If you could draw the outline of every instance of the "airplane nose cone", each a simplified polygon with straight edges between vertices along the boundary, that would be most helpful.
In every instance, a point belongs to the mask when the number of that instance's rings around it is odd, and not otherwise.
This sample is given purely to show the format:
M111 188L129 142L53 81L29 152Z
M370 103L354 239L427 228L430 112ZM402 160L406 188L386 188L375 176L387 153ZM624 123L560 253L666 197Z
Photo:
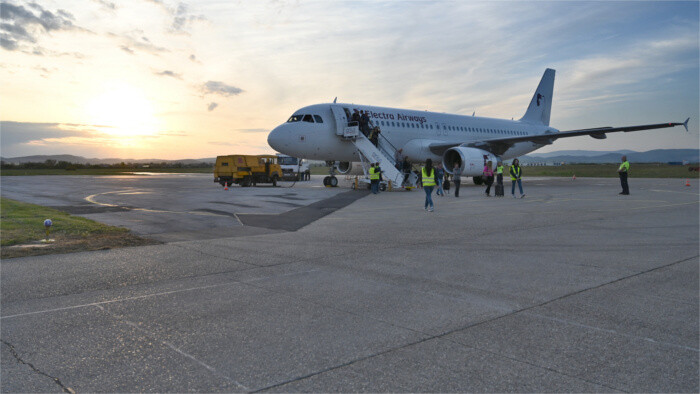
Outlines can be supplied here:
M278 152L282 152L285 146L284 143L285 138L284 137L284 131L279 128L282 128L278 126L269 133L268 138L268 145Z

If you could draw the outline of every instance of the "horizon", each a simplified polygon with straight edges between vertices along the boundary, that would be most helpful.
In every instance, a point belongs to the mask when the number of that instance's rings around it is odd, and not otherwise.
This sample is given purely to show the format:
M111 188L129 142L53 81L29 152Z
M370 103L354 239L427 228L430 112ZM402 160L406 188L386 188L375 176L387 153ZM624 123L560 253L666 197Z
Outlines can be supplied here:
M75 155L67 153L60 153L58 154L43 154L19 156L10 157L0 156L3 160L18 159L35 156L74 156L89 160L91 159L100 160L122 160L120 161L131 160L142 161L146 160L169 161L194 161L212 159L216 159L216 156L208 157L186 158L166 159L154 157L137 159L138 158L116 157L87 157L80 155ZM549 155L562 152L594 152L601 153L602 155L614 153L622 153L633 154L646 153L657 150L694 150L700 152L700 148L678 148L662 149L658 148L644 151L637 151L625 149L615 150L602 150L576 149L555 150L547 152L535 151L522 156L520 157L524 157L541 154L545 154ZM323 160L310 160L309 161L319 162Z
M539 154L562 150L638 151L697 148L700 113L699 2L392 2L253 2L235 6L211 0L188 3L164 0L125 1L51 0L38 3L9 0L1 2L0 61L3 110L0 116L0 153L4 158L51 154L59 150L71 155L87 157L175 160L179 157L213 157L231 152L258 155L275 151L267 145L267 133L300 107L333 100L411 109L508 119L521 117L546 67L556 70L551 126L561 130L683 121L690 116L689 133L681 128L612 134L604 141L585 137L563 139L532 153Z

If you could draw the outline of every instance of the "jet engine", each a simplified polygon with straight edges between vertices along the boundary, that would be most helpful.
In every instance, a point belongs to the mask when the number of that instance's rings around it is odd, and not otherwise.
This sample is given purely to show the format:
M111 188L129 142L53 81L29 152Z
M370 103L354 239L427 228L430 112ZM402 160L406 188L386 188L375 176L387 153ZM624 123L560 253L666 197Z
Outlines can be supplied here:
M339 173L345 175L363 175L362 166L360 162L342 162L336 161L335 166L338 172Z
M443 154L443 166L447 172L452 173L456 164L459 166L462 176L480 177L482 175L485 162L492 161L493 166L495 167L497 161L497 157L491 153L481 149L457 146L449 149Z
M337 169L340 174L348 174L352 169L352 162L336 162L335 164Z

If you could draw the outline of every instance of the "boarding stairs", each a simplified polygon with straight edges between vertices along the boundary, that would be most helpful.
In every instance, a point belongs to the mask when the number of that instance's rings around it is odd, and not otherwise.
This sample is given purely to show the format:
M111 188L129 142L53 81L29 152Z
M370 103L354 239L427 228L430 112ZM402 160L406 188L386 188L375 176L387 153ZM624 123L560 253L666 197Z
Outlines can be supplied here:
M350 141L354 144L359 154L366 179L369 179L369 169L372 163L379 163L382 173L382 177L384 181L390 181L392 187L415 187L417 182L417 174L410 172L406 183L403 182L405 175L402 171L397 169L394 157L396 149L385 137L380 134L378 141L378 146L375 146L364 134L360 132L358 126L352 125L345 127L343 134L343 139Z

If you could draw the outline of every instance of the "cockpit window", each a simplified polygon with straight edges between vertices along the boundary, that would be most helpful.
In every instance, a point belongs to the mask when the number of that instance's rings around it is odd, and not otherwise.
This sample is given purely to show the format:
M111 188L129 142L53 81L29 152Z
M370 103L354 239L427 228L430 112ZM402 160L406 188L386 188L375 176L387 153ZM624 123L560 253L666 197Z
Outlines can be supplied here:
M323 122L322 118L318 115L313 115L314 119L315 119L316 123L323 123Z
M292 115L288 120L287 122L298 122L302 120L303 115Z
M305 122L315 123L314 122L312 115L307 115L309 114L305 115L304 115L302 120Z

